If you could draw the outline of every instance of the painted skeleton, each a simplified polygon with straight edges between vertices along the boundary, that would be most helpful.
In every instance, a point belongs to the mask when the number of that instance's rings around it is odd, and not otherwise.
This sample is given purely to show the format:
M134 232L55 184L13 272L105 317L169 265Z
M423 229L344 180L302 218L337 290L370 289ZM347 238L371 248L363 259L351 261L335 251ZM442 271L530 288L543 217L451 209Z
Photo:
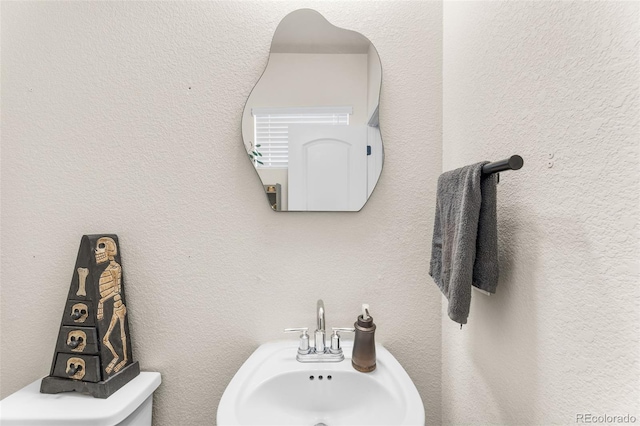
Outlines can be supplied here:
M101 237L97 242L95 252L96 263L101 264L108 261L109 264L99 277L99 286L100 298L97 310L97 319L102 320L104 316L103 303L113 299L113 312L108 329L104 336L103 341L104 345L110 350L113 356L112 360L104 370L108 373L120 371L128 362L127 353L127 346L125 328L125 323L126 307L122 301L121 292L122 271L121 267L114 259L117 252L117 247L113 239L106 237ZM110 336L115 326L119 321L120 335L122 343L122 361L118 363L119 356L110 341Z

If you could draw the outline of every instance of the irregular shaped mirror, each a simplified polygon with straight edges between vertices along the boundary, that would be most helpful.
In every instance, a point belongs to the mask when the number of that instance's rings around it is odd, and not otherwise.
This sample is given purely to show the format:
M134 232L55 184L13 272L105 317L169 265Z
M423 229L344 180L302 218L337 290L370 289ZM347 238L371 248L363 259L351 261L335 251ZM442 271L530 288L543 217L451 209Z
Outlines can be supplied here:
M317 12L308 8L289 13L279 24L273 38L267 67L248 98L243 114L242 129L245 148L260 178L270 206L277 211L358 211L363 207L375 186L381 173L384 153L378 119L378 110L381 82L381 64L376 50L367 38L356 32L335 27Z

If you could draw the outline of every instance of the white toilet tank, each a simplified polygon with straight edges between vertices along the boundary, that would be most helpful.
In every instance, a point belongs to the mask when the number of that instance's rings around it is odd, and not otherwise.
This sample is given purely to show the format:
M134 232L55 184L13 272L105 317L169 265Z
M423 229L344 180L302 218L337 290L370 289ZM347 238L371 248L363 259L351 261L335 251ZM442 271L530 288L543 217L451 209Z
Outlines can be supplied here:
M55 394L43 394L39 392L41 379L36 381L15 393L0 401L0 425L5 426L110 426L152 426L152 415L153 393L161 383L160 373L154 372L142 372L136 377L108 398L100 399L74 392Z

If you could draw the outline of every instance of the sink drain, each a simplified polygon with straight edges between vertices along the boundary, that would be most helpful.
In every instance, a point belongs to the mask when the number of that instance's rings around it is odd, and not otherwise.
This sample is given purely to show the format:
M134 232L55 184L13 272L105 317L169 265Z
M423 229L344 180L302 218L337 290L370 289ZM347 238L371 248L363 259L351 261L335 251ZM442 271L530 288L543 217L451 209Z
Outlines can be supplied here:
M313 426L328 426L324 423L318 423Z

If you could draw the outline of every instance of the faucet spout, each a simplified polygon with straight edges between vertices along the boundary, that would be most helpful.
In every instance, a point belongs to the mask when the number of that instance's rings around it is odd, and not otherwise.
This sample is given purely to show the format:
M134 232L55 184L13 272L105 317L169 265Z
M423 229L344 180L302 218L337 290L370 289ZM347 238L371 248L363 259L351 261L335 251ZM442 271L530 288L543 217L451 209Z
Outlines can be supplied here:
M325 352L325 315L324 304L321 298L317 302L317 328L315 332L315 349L316 353L321 354Z
M324 332L325 330L325 311L324 304L322 299L318 299L317 304L317 330L320 331Z

